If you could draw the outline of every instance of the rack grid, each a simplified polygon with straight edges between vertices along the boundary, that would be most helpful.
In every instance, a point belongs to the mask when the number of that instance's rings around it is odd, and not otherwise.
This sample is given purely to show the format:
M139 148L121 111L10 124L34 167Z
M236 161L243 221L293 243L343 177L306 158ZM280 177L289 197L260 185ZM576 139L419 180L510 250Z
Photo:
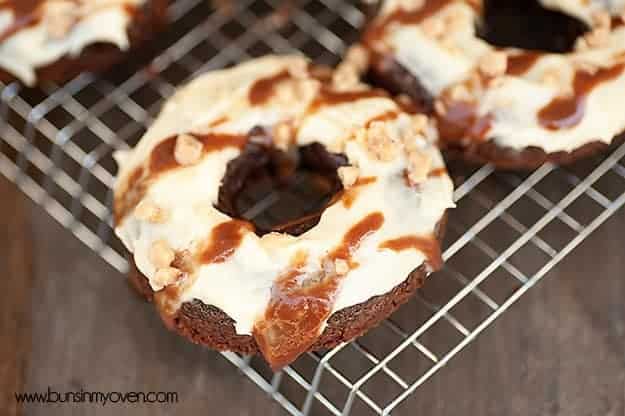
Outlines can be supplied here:
M455 196L458 206L449 220L444 269L431 277L423 290L389 319L360 339L327 351L309 353L279 373L272 374L260 359L229 353L222 354L292 415L326 414L403 414L406 399L562 260L595 229L625 205L625 144L612 146L608 153L563 169L548 164L525 174L496 172L491 166L472 168L453 163L450 167L456 186ZM171 26L168 31L113 74L96 77L85 73L62 85L46 85L38 89L26 89L15 83L0 86L0 172L96 253L122 273L128 270L122 247L112 234L110 207L115 170L112 152L134 146L152 121L164 99L170 96L179 84L204 71L222 67L267 53L302 52L323 63L334 64L349 43L356 39L366 17L355 2L332 0L241 0L223 3L218 7L205 0L175 0L170 5Z

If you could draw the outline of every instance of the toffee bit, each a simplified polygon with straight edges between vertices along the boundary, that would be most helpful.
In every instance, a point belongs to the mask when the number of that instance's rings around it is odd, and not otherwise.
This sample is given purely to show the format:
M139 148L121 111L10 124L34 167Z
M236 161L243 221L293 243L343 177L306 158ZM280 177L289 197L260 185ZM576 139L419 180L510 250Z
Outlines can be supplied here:
M196 164L201 159L203 148L203 144L193 136L186 134L182 134L177 137L174 152L174 157L177 163L183 166L186 166Z

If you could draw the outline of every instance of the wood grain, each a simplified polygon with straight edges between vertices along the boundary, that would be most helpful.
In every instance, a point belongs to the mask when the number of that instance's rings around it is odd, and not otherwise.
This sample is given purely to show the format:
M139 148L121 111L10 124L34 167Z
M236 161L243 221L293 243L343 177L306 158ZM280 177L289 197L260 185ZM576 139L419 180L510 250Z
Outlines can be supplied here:
M9 182L0 176L0 217L2 221L0 228L0 290L0 415L15 416L23 414L14 397L14 393L23 390L26 366L30 347L31 275L31 262L32 250L29 217L24 198Z
M625 209L621 209L536 286L525 295L436 377L422 387L414 400L410 400L400 407L398 414L456 415L581 416L625 416L625 296L625 260L622 234L625 229Z

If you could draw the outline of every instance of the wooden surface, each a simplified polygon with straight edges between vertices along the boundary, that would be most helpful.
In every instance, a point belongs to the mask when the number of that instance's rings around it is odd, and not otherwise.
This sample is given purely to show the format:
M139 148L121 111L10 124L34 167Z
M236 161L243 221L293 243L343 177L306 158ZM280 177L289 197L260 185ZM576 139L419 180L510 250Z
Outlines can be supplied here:
M16 416L19 411L17 404L13 398L13 392L22 388L29 357L31 340L30 315L31 280L32 276L31 263L32 253L31 234L29 215L23 198L18 197L12 185L0 177L0 238L0 294L0 353L0 415Z
M180 401L176 406L140 405L97 407L90 405L31 405L21 410L27 415L256 415L282 415L283 411L219 355L190 344L165 331L151 308L131 293L123 278L16 191L0 178L1 221L0 248L6 255L0 262L3 289L0 296L0 382L2 397L11 397L14 390L44 390L49 386L57 390L179 391ZM398 409L398 415L512 415L621 416L625 414L625 260L624 249L625 211L621 210L454 360ZM0 415L14 415L15 402L0 402ZM31 287L29 265L33 264ZM31 231L34 245L28 244Z

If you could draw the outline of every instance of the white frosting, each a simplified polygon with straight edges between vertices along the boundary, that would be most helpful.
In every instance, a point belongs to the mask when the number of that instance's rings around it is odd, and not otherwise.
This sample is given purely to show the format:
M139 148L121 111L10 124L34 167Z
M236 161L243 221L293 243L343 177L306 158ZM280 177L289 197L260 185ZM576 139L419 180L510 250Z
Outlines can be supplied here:
M582 121L573 127L556 130L547 129L538 122L538 112L562 93L562 85L549 85L543 81L546 74L557 71L562 82L571 86L575 67L586 62L597 67L609 67L625 59L625 26L621 25L610 32L608 42L600 47L563 54L543 54L530 69L520 76L504 75L499 83L485 88L476 96L479 116L491 114L492 124L488 137L500 145L520 150L529 146L536 146L548 152L571 151L593 141L610 143L615 135L625 130L625 114L622 110L622 93L616 93L625 91L625 73L609 81L603 82L588 95L586 110ZM453 19L454 23L445 28L444 42L439 38L426 36L423 26L426 21L419 24L389 24L379 47L385 51L389 46L397 61L415 76L434 97L464 81L476 73L479 59L497 49L476 36L475 25L481 16L468 1L451 1L430 19ZM601 3L611 3L615 14L625 1L553 1L544 2L576 15L590 15L592 10L600 8ZM388 0L385 4L380 19L398 9L412 10L419 1L409 0ZM509 56L520 54L522 50L507 47L503 51Z
M48 24L65 24L54 20L55 7L59 7L59 2L48 0L43 4L42 17L36 24L27 26L0 42L0 67L14 75L27 85L32 86L37 82L36 75L36 69L57 61L64 56L78 56L87 45L100 42L113 44L123 50L127 50L129 46L127 31L131 18L124 8L128 6L138 6L146 0L82 0L83 7L93 6L94 10L82 17L61 37L51 36L49 31ZM0 8L0 34L6 31L13 23L13 14L10 8L6 9Z
M575 17L591 25L593 13L594 14L598 12L606 11L612 15L617 16L625 11L625 0L540 0L540 3L546 8L560 11Z
M178 91L165 105L160 115L133 151L123 156L116 186L117 194L124 188L133 171L144 164L155 146L169 136L189 131L190 126L204 125L228 115L231 121L216 125L213 132L246 134L255 125L271 125L280 121L299 119L301 124L296 139L298 146L318 141L330 149L342 149L351 165L359 167L361 177L376 176L374 183L359 187L359 195L348 209L341 203L335 203L324 211L317 226L297 237L286 234L273 233L260 237L253 233L246 234L235 253L223 263L203 264L196 272L194 283L183 292L180 303L197 299L221 309L235 320L237 334L250 334L255 323L267 308L275 278L289 269L295 254L301 251L309 253L304 268L307 274L320 273L322 259L339 244L349 229L373 212L382 212L385 220L381 228L370 235L352 256L359 265L344 277L334 305L334 311L365 301L374 296L386 293L406 279L409 273L426 261L425 254L414 249L397 252L378 247L382 242L408 235L431 235L447 208L453 207L453 185L447 174L429 177L416 188L407 186L404 177L407 161L403 153L391 162L381 162L373 158L362 143L353 134L373 118L391 110L400 112L399 108L390 98L365 98L346 103L324 107L316 112L306 113L310 101L301 96L295 101L272 100L261 106L250 106L247 98L250 87L258 80L306 63L302 57L272 57L247 62L230 69L211 72L199 77ZM218 191L228 162L241 153L236 147L205 154L197 165L173 170L159 177L149 188L145 197L171 214L165 223L155 224L140 220L131 214L116 227L116 233L131 252L140 271L146 276L155 292L163 288L154 281L155 268L148 258L148 251L154 241L165 240L174 250L188 250L193 254L210 237L212 228L231 218L216 209ZM432 159L432 170L443 167L444 163L437 149L420 135L415 140ZM411 119L404 114L385 123L391 131L399 132Z

